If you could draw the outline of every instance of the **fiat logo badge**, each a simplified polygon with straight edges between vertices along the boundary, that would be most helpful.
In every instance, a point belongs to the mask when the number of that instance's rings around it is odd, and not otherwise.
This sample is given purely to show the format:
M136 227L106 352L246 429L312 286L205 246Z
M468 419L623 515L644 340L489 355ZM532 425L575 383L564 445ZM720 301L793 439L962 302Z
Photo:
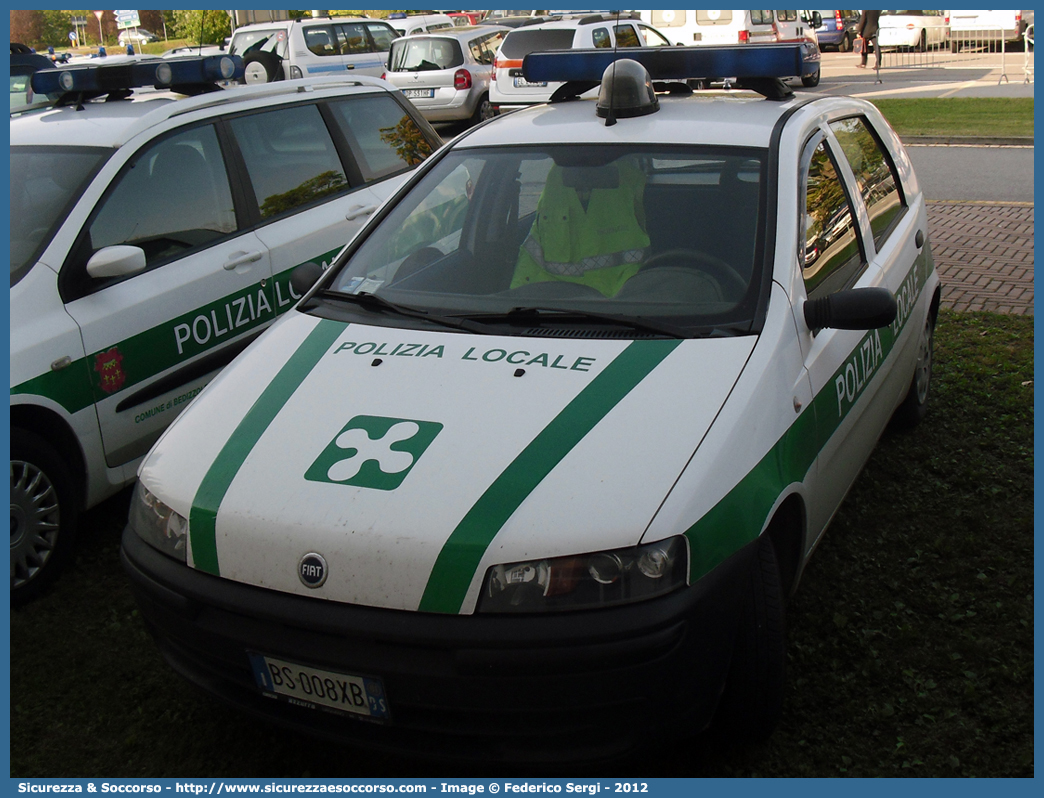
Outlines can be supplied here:
M301 557L298 567L298 574L301 581L306 587L313 589L321 587L326 581L328 574L327 562L323 556L314 552L310 552Z

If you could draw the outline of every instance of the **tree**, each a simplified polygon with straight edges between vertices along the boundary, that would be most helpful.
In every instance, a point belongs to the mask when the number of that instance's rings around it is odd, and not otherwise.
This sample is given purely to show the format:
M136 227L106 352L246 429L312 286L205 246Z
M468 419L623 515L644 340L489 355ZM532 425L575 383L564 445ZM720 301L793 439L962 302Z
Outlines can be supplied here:
M42 41L44 32L44 16L42 11L28 10L10 10L10 31L11 41L19 42L35 48Z
M210 10L176 10L174 14L174 37L183 38L194 44L221 44L225 38L230 36L232 31L230 17L226 11Z

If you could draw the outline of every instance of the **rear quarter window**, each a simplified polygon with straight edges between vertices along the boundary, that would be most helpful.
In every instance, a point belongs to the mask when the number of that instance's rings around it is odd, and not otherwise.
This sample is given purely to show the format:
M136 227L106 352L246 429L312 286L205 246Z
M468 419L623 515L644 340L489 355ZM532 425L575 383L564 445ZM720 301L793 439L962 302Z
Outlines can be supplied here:
M892 161L864 118L859 117L836 121L830 125L855 176L860 193L869 213L875 246L879 250L907 205Z
M395 174L418 165L432 153L433 147L420 127L407 111L387 94L348 99L330 104L334 116L354 151L364 178L367 182Z
M511 32L505 39L502 50L503 58L520 59L532 52L547 50L560 50L572 48L574 33L573 29L555 29L551 30L520 30Z

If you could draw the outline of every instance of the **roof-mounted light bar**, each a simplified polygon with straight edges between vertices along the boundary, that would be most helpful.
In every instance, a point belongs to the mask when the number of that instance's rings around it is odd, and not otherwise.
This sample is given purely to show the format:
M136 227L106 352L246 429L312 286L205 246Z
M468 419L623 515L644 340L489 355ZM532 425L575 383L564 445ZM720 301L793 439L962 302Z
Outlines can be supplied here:
M243 77L243 63L239 56L218 55L182 58L130 60L112 64L75 66L38 72L32 76L32 88L36 93L77 95L88 98L102 95L127 94L133 89L144 87L168 88L187 94L197 94L217 88L216 83Z
M574 50L532 53L525 56L522 68L524 77L529 81L600 82L605 70L615 59L626 58L642 64L653 81L697 79L771 79L801 76L815 71L815 50L800 44L777 44L753 47L742 45L643 48Z

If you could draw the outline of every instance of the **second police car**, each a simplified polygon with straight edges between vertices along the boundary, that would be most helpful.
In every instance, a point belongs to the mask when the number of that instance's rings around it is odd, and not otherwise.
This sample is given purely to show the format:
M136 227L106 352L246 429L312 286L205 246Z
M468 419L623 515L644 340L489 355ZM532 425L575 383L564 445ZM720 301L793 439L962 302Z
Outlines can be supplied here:
M134 480L139 462L168 423L252 338L296 301L288 282L291 269L303 263L329 264L408 170L441 143L434 131L389 83L366 77L331 78L221 91L214 84L243 74L237 57L123 59L110 65L46 69L32 76L34 90L55 100L11 116L11 397L11 596L15 603L35 596L57 573L70 552L79 514Z
M142 465L122 552L137 600L166 660L184 677L234 704L300 730L440 756L542 760L610 757L664 735L716 727L740 736L767 736L782 711L784 604L831 518L890 420L917 421L925 412L940 288L928 241L925 201L901 141L871 104L845 97L795 96L775 77L795 74L800 48L779 44L746 56L740 48L638 49L611 65L612 51L531 55L523 66L529 79L567 81L554 102L480 124L428 160L292 310L213 382L168 430ZM691 96L672 79L726 75L763 91ZM602 81L598 102L570 99ZM306 286L319 272L302 267L294 279Z

